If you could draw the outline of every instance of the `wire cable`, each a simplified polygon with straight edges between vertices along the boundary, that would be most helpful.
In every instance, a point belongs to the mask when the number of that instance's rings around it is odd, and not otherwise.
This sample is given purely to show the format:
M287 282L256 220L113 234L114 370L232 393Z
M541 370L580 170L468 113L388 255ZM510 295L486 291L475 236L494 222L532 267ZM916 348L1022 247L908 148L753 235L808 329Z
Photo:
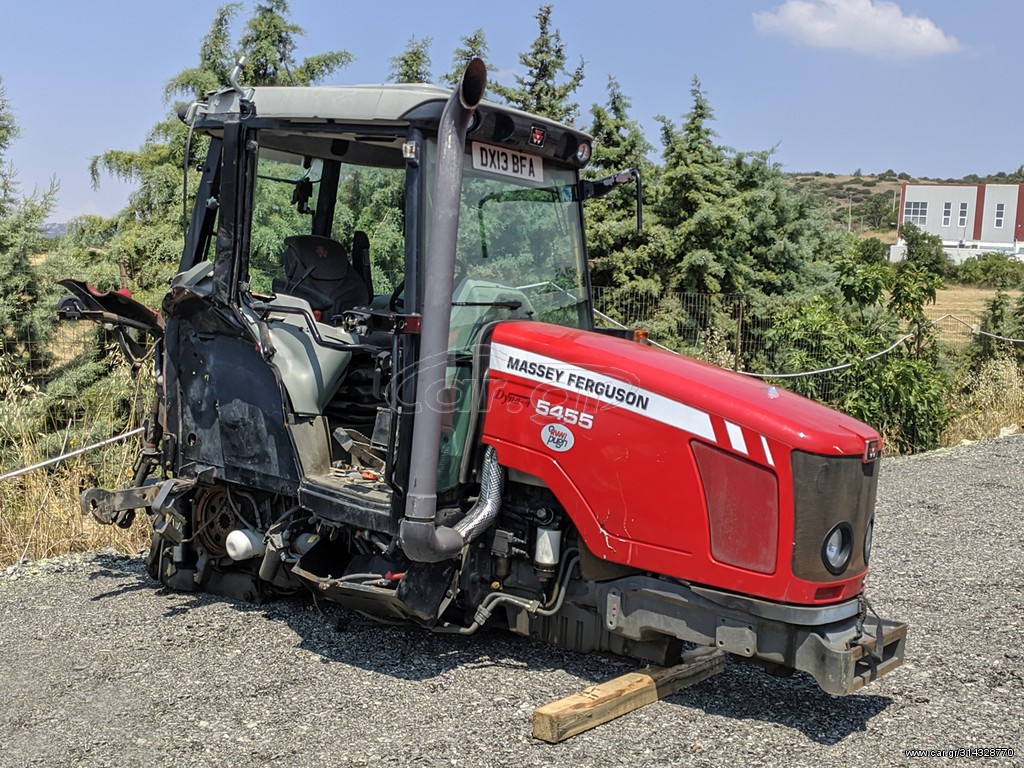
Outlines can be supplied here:
M121 441L142 433L144 429L140 427L130 431L61 455L0 476L0 481L14 478L34 470L39 469L105 446Z

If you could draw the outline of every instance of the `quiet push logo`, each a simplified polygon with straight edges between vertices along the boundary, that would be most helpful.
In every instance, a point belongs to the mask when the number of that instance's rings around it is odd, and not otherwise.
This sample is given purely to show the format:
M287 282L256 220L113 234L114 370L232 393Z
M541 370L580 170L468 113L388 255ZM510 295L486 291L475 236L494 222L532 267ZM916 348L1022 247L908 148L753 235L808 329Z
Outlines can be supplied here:
M556 452L565 452L569 450L574 446L575 438L573 433L566 425L547 424L541 429L541 438L545 446Z

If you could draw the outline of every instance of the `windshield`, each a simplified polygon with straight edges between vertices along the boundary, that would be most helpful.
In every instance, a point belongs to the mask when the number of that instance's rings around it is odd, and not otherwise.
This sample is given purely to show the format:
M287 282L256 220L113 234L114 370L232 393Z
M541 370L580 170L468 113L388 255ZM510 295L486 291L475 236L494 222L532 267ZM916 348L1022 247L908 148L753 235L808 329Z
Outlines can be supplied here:
M576 172L531 158L518 177L493 164L488 170L480 160L482 144L473 144L473 154L465 159L453 295L451 351L464 351L472 347L481 329L492 321L511 319L529 319L582 328L588 324L587 294L584 280L580 212L576 196ZM425 220L430 220L429 202Z

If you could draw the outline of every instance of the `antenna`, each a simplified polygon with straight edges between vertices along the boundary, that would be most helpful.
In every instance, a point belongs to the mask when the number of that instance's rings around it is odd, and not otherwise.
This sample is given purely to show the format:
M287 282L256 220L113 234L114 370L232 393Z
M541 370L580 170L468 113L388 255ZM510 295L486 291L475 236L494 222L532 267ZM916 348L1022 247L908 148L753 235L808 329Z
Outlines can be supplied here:
M282 55L281 63L287 75L291 86L295 86L296 84L295 78L288 66L286 59Z

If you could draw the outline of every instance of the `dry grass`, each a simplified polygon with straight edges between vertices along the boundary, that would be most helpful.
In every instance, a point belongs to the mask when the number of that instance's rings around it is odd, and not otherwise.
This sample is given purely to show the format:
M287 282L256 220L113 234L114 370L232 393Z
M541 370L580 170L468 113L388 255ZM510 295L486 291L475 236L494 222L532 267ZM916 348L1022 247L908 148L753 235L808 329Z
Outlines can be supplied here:
M128 552L138 551L148 538L147 526L143 522L126 531L114 526L102 526L80 512L79 497L81 491L94 486L121 488L132 475L132 465L138 449L138 437L52 465L0 480L0 568L20 561L109 546ZM98 434L103 437L134 428L135 424L115 423L114 413L76 413L60 434L44 434L49 419L41 418L43 396L16 367L5 367L0 373L0 475L34 466L82 446L83 437Z
M866 229L855 233L862 239L876 238L887 246L895 245L898 239L898 235L896 230L876 230Z
M109 447L93 455L77 458L57 467L38 469L17 477L0 481L0 568L22 560L48 557L69 552L90 551L107 545L126 552L136 552L148 539L147 525L137 523L127 530L98 524L90 516L81 514L78 497L81 491L95 483L97 475L129 477L136 444ZM20 460L24 466L30 466L49 457L41 457L29 439L21 445Z
M924 307L925 316L934 322L938 340L959 349L966 348L974 338L973 331L979 325L989 303L996 295L997 291L993 289L954 284L937 292L937 301ZM1015 303L1020 294L1019 290L1005 291Z
M937 298L936 303L925 306L925 313L928 318L933 319L949 314L955 315L965 320L979 320L986 310L986 306L996 295L996 289L978 287L974 286L953 284L937 292ZM1010 296L1012 301L1016 301L1020 295L1020 290L1004 291Z
M125 552L137 552L148 539L147 525L137 523L127 530L98 524L92 518L81 513L78 500L79 490L86 482L88 473L75 466L52 472L42 470L11 480L1 481L0 498L0 568L23 560L49 557L70 552L89 551L109 546Z
M978 374L960 382L962 395L953 397L952 405L956 413L943 437L943 445L955 445L965 440L973 441L998 436L1002 430L1024 428L1024 373L1013 358L1003 357L986 361Z

